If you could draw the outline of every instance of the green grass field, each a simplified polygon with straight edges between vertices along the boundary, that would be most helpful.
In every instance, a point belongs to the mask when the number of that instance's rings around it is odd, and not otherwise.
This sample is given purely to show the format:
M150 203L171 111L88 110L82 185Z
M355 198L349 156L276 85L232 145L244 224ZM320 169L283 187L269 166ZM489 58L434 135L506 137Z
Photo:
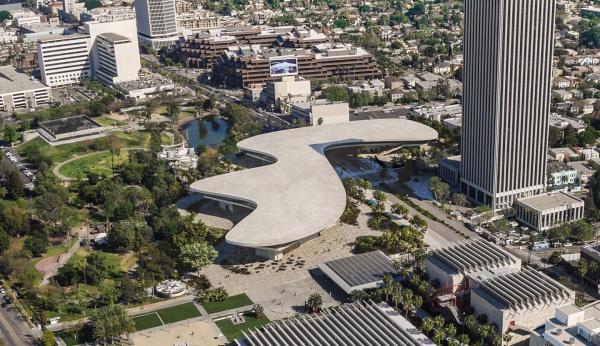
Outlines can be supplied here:
M167 324L201 316L201 314L193 303L188 303L180 305L159 310L158 313L165 324Z
M221 331L230 342L242 336L242 332L251 328L256 328L265 325L271 321L267 317L263 317L257 318L250 314L243 314L246 322L238 325L233 325L229 318L221 319L223 320L214 321Z
M246 294L242 293L242 294L231 296L225 300L220 302L211 302L202 304L206 311L210 314L223 311L245 306L252 305L253 303L252 301Z
M77 160L72 161L60 167L60 173L65 176L73 178L77 178L88 173L95 173L100 175L111 176L112 174L112 157L110 153L106 152L101 152L94 155L83 157ZM115 167L128 159L128 150L122 150L120 155L114 157L114 163Z
M158 310L151 313L135 317L133 320L136 325L136 331L157 327L163 325L177 322L201 316L201 314L192 302L183 304Z
M149 314L138 316L133 318L133 322L135 323L135 327L138 331L156 327L161 326L163 325L157 313L155 312Z

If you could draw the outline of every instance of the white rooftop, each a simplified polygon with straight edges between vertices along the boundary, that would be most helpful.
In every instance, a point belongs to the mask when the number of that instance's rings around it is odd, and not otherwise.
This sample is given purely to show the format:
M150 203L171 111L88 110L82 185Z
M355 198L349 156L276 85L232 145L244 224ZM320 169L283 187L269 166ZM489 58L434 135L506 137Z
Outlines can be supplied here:
M332 146L356 146L371 143L410 143L430 141L437 138L437 132L429 127L412 121L396 119L384 119L352 122L294 129L264 134L238 142L238 148L243 151L269 157L275 162L269 165L208 178L192 183L191 191L207 194L212 197L245 202L256 206L254 211L236 225L226 234L226 240L232 244L249 247L267 247L280 246L312 236L337 223L346 206L346 194L340 179L323 153Z
M48 88L48 87L29 75L23 72L20 72L15 68L11 66L0 66L0 95L28 91L37 89Z

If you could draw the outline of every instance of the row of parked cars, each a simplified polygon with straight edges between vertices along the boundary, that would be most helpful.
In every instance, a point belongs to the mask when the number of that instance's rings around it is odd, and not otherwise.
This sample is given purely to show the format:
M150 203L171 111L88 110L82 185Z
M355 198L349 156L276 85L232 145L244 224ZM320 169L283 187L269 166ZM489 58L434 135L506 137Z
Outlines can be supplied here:
M31 181L34 182L36 178L34 172L27 167L24 163L20 162L20 159L12 151L4 149L4 156L18 168L21 173Z

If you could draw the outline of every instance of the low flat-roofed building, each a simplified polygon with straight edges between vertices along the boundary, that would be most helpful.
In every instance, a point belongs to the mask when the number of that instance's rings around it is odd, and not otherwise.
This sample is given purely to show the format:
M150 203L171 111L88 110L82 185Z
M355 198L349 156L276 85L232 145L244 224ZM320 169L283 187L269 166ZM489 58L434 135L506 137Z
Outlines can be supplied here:
M462 118L461 116L459 117L447 118L442 121L444 126L450 130L452 131L456 130L460 130L462 127Z
M458 104L453 104L449 105L443 104L432 104L434 105L419 107L414 109L410 112L417 116L428 119L440 122L444 119L449 118L458 118L462 117L462 105ZM431 82L437 85L437 81Z
M445 248L433 251L427 258L425 264L426 271L431 280L435 280L439 281L440 287L440 291L444 294L454 293L460 290L466 290L469 286L469 281L467 275L484 271L491 272L502 273L517 271L521 270L521 260L513 256L503 249L489 242L482 239L477 239L453 244Z
M444 158L439 161L438 168L438 176L444 181L449 184L453 186L458 186L460 182L460 175L461 155Z
M358 303L344 304L337 307L327 309L315 315L300 317L294 317L281 321L272 322L262 327L243 332L244 336L235 340L237 346L278 345L346 345L377 346L387 345L392 346L416 346L423 345L434 346L436 345L398 312L386 303ZM280 340L296 340L293 342L283 342Z
M577 133L581 133L581 132L585 131L586 127L585 123L581 120L569 117L556 114L552 114L549 119L549 126L556 128L562 131L564 131L569 127L573 128Z
M33 77L25 73L19 71L11 66L2 66L0 69L0 111L12 112L14 109L25 108L35 108L41 105L50 104L52 100L51 92L49 87L41 83Z
M291 105L295 103L309 101L312 93L310 81L302 78L298 78L295 76L283 76L280 81L275 81L267 82L265 87L261 93L260 97L261 103L265 104L267 108L271 108L276 111L279 111L285 114L289 114L291 110Z
M598 7L584 7L586 8L582 8L580 11L581 16L592 16L598 18L600 18L600 8Z
M102 126L86 116L75 116L73 117L63 118L39 123L38 133L50 144L55 145L70 142L80 141L105 135L105 130Z
M564 147L566 148L551 148L548 150L548 154L554 159L558 161L564 161L570 159L578 158L580 156L579 155L569 148Z
M170 80L160 75L147 72L148 71L144 71L139 74L139 79L137 80L122 82L114 84L114 88L121 94L127 97L131 97L137 99L144 99L162 92L172 92L175 88L175 84Z
M349 104L345 102L338 102L321 99L310 102L299 102L291 105L291 115L296 118L301 119L314 126L326 124L331 124L348 122L350 121L349 112Z
M383 286L383 276L387 274L396 276L397 272L391 259L381 251L374 251L330 261L320 264L319 268L334 282L343 290L348 294L353 291L379 287Z
M518 221L538 231L545 231L558 226L562 224L579 220L584 217L584 201L564 192L552 192L524 198L518 199L515 204L515 213Z
M489 323L495 323L498 327L498 331L503 335L509 328L527 330L532 330L543 324L545 320L553 316L556 308L565 305L574 303L575 292L567 288L556 281L538 271L522 269L521 271L487 277L477 283L471 291L470 303L477 315L486 314Z

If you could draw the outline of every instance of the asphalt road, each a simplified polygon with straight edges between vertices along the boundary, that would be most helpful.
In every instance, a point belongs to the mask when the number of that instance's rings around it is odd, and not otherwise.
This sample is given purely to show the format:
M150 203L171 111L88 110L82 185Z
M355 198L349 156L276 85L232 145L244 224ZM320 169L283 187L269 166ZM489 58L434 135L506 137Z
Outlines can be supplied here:
M32 331L16 310L13 305L8 305L5 307L0 307L0 336L5 343L10 346L25 346L34 345L34 338L32 335ZM2 295L2 301L4 301L4 297Z
M392 203L399 203L405 205L409 210L409 215L411 216L418 215L427 221L429 230L425 236L425 242L433 249L437 249L448 246L449 243L459 242L465 240L464 236L456 232L452 229L445 225L430 219L402 201L394 195L388 193L387 196L388 200ZM462 232L471 236L471 238L477 237L477 235L467 229L460 223L460 227L450 221L460 222L449 218L444 212L432 206L431 207L438 210L431 210L423 205L428 203L419 201L422 208L430 211L433 215L451 225ZM416 203L418 200L410 198Z

